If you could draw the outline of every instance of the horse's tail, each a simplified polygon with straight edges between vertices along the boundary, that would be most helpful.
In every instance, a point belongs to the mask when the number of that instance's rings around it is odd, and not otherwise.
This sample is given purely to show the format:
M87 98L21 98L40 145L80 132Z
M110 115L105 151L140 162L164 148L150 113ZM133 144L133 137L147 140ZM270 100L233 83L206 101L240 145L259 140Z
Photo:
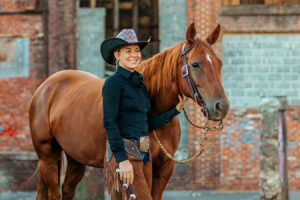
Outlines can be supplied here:
M61 155L59 160L58 161L58 182L59 186L61 186L64 180L65 172L65 156L64 151L61 151Z
M39 170L40 164L38 161L38 164L35 170L31 176L27 179L27 183L30 182L37 173Z

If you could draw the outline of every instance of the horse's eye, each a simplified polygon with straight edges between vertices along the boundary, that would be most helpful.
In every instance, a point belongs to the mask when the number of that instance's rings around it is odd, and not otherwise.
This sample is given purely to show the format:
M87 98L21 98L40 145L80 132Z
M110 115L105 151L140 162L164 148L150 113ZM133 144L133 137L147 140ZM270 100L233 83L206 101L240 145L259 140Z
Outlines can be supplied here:
M191 64L193 68L200 68L200 65L199 64L195 62L196 63L193 63Z

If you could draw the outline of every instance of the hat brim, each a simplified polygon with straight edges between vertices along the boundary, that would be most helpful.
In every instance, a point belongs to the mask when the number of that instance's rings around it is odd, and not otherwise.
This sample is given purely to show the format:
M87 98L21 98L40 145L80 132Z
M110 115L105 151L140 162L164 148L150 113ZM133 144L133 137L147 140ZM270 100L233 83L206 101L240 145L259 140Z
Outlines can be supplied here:
M117 38L108 38L101 43L100 47L100 51L103 58L106 62L113 65L115 61L114 52L114 51L123 46L135 44L139 45L141 51L150 41L150 37L148 41L141 41L134 43L129 43L124 40Z

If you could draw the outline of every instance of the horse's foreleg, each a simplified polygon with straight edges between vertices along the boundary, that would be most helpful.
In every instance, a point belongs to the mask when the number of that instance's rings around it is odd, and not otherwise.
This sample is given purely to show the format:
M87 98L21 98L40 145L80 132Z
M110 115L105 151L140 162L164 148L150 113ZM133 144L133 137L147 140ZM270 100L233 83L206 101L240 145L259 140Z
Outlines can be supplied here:
M75 194L77 184L79 183L82 178L84 174L86 169L86 165L84 165L76 161L69 156L67 156L68 164L67 163L67 168L65 176L65 179L62 188L62 199L65 200L72 200Z
M152 189L151 193L153 200L161 200L162 198L163 192L172 174L174 167L174 162L170 160L168 160L162 167L158 169L154 169L153 172Z

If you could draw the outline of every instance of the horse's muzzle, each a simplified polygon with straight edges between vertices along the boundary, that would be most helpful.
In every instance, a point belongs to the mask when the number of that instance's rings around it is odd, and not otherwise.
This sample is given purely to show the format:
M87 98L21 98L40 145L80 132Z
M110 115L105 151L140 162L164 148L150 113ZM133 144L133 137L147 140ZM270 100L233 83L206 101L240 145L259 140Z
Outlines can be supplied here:
M230 107L229 100L226 98L221 98L223 99L219 99L213 103L212 103L208 106L209 114L209 119L214 121L218 121L223 120L226 116L228 112Z

